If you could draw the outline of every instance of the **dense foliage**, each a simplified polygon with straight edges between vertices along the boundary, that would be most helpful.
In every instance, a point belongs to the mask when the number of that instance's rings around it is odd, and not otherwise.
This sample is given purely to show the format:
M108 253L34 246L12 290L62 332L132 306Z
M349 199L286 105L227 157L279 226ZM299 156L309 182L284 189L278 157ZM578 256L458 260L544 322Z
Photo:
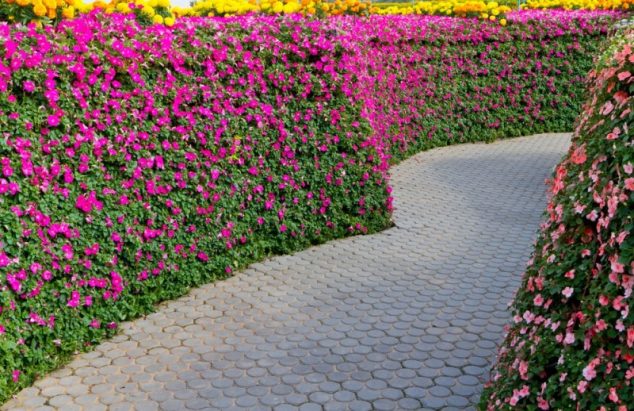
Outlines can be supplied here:
M541 132L569 130L579 109L584 77L615 14L603 12L525 12L510 16L514 23L506 28L484 21L421 16L356 18L342 17L319 21L293 17L248 16L220 19L181 19L171 28L162 25L142 26L131 15L88 15L44 29L0 23L0 400L75 353L113 333L119 322L150 311L156 302L183 294L188 288L229 274L236 269L272 253L284 253L344 235L377 231L389 225L391 202L387 173L389 162L419 150L440 145Z
M499 362L494 370L492 383L483 394L482 407L490 410L521 409L629 410L634 403L634 317L631 312L634 283L634 136L631 129L634 118L634 31L617 39L599 66L590 76L591 97L584 107L567 157L557 166L552 183L552 198L549 203L543 230L513 306L514 322L500 352Z

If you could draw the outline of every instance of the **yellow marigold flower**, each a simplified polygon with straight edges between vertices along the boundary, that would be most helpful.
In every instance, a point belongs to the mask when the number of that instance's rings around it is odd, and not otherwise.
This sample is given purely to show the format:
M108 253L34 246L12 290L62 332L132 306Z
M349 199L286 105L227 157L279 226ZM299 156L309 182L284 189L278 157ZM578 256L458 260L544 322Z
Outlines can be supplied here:
M501 24L499 25L506 26L507 24L507 20L505 18L501 18L503 19L500 19L499 23Z
M56 0L43 0L43 5L49 9L54 9L57 7L57 3Z
M283 11L286 14L291 14L299 10L297 9L299 8L297 3L289 3L285 5L284 4Z
M172 17L166 17L164 20L164 24L168 27L172 27L174 25L175 21L176 20Z
M153 20L152 18L154 24L163 24L164 20L162 16L158 14L153 16Z
M22 6L22 7L26 6L30 4L30 0L16 0L17 5Z
M46 7L42 4L40 3L38 3L33 6L33 11L36 16L41 17L45 16L47 12L47 11Z
M67 19L71 19L74 18L75 14L75 9L73 6L69 6L63 9L62 14L63 18Z
M142 13L150 17L154 16L155 12L154 8L148 5L145 5L141 10Z

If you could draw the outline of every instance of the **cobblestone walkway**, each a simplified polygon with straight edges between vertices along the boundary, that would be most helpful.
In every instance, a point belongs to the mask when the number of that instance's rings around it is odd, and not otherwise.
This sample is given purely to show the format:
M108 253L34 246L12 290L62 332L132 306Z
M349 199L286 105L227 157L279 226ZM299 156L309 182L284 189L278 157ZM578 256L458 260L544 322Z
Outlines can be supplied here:
M393 169L396 203L395 227L375 235L350 238L258 263L229 280L198 288L185 297L161 306L158 312L123 326L122 333L23 391L3 409L118 410L348 410L473 409L509 317L506 308L518 284L545 205L545 180L568 146L568 136L549 134L502 141L492 144L463 145L424 152Z

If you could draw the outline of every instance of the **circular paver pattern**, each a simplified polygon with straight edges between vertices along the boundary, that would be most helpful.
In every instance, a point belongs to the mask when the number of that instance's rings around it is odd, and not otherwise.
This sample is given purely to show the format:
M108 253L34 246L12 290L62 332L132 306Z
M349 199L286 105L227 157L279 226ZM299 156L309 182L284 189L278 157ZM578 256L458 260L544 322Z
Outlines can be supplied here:
M395 227L377 234L339 240L288 256L277 257L255 264L228 280L194 289L186 297L160 305L156 313L123 325L121 334L25 389L2 408L6 410L34 409L137 410L357 410L474 409L509 316L507 306L519 284L546 201L544 182L569 145L568 134L546 134L484 144L462 145L422 152L392 169L395 201Z

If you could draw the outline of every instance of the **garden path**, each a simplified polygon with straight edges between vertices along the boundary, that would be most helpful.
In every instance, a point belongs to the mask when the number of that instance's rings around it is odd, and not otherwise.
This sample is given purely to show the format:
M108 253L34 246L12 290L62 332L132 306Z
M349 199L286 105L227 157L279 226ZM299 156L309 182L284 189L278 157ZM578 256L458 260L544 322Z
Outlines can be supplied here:
M193 290L188 296L161 305L156 313L123 325L121 334L24 390L3 409L170 410L344 410L473 409L509 317L507 306L519 284L546 201L544 180L569 146L568 134L547 134L501 141L491 144L460 145L423 152L392 169L395 201L395 227L374 235L349 238L257 263L230 279Z

